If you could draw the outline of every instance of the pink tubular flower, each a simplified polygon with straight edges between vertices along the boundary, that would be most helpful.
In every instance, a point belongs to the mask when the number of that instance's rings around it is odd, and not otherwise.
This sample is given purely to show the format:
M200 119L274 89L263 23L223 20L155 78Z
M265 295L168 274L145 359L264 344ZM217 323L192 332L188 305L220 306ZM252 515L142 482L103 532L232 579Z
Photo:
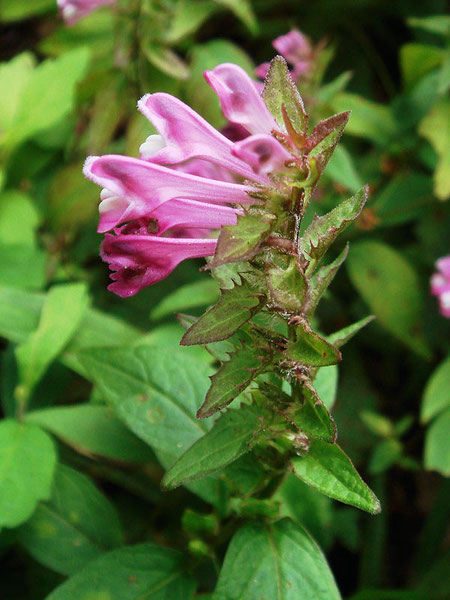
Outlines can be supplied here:
M279 54L283 56L287 62L291 64L293 68L291 72L293 79L297 82L310 71L314 63L315 51L309 39L298 30L294 29L288 33L273 40L272 44ZM264 63L255 68L255 74L262 79L266 78L270 63Z
M113 4L117 0L56 0L61 14L64 20L68 25L72 25L81 18L87 15L101 6Z
M441 314L450 319L450 255L436 260L436 265L438 272L433 275L431 279L431 294L438 296L440 310Z
M109 289L122 297L132 296L141 289L166 277L184 259L210 256L215 253L217 239L210 233L226 225L235 225L244 206L259 204L257 193L279 185L278 173L285 174L296 160L295 149L281 123L277 124L267 108L253 80L237 65L223 64L204 74L205 78L218 95L224 113L237 132L240 141L233 142L215 129L183 102L165 93L146 94L138 103L139 110L152 122L159 134L151 136L140 146L140 159L117 155L88 157L83 170L86 177L102 187L98 232L106 234L100 254L112 271Z

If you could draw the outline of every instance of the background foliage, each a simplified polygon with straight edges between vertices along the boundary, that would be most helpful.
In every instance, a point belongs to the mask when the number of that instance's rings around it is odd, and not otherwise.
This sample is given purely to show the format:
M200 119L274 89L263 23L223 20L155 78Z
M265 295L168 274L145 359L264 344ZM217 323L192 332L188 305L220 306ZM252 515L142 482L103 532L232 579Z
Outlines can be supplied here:
M322 568L299 525L307 528L326 554L342 596L354 599L444 599L448 593L448 534L450 451L450 396L449 327L428 290L436 258L449 253L448 240L450 182L448 152L449 23L441 0L397 2L362 0L295 2L212 0L123 1L113 10L106 6L68 29L58 18L53 0L3 0L1 5L0 100L0 331L2 338L0 394L4 419L0 422L0 565L4 598L88 599L90 581L96 576L114 598L158 597L160 587L169 598L255 598L259 589L241 589L262 562L267 575L275 571L274 546L284 556L294 556L293 577L301 564ZM368 181L371 191L367 207L345 235L351 243L346 266L337 276L317 319L326 334L373 313L377 319L348 344L340 367L323 367L317 385L339 428L339 441L380 499L384 511L376 518L332 501L290 475L276 492L276 505L230 505L230 492L251 493L258 467L243 456L240 465L168 493L159 484L166 468L208 430L213 422L194 419L207 390L215 359L202 348L177 345L185 329L174 319L174 312L199 313L218 299L218 286L199 271L200 262L183 263L168 279L126 301L106 291L108 272L98 257L99 237L96 233L98 190L80 175L86 154L119 153L137 156L139 145L153 130L134 106L144 92L165 91L179 96L217 127L224 125L216 99L203 81L203 71L221 62L235 62L251 73L255 65L273 58L272 39L296 26L315 41L328 40L315 79L302 91L314 122L339 111L353 111L340 148L329 164L308 216L325 213ZM282 518L266 528L251 518L274 506ZM157 394L159 410L134 401L147 393ZM259 562L238 558L250 543ZM274 578L266 575L261 588L268 594ZM125 576L131 585L118 589ZM325 593L334 594L332 579Z

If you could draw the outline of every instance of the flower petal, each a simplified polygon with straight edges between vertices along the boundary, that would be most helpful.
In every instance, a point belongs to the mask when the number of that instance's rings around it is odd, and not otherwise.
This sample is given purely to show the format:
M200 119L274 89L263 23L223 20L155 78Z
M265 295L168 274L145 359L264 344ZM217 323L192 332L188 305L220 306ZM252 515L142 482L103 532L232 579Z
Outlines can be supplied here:
M285 163L292 158L291 154L271 135L260 134L251 136L241 141L235 143L233 147L233 153L250 164L256 173L262 171L266 173L284 169Z
M165 143L164 147L155 147L155 151L151 154L146 142L141 148L145 151L141 154L142 158L158 164L175 164L194 158L199 158L211 161L245 178L254 177L253 173L246 163L239 160L231 154L232 143L199 115L188 106L176 98L166 93L146 94L138 103L138 108L152 123L157 129ZM151 143L154 144L154 139L150 139Z
M243 185L206 179L174 170L138 159L117 155L107 155L100 157L89 157L86 161L83 171L86 177L109 191L114 200L100 207L102 219L98 231L104 232L124 222L149 215L163 203L176 198L181 198L207 202L213 204L231 203L236 204L254 204L255 200L248 195L249 188Z
M312 50L310 42L306 36L296 29L293 29L288 33L277 38L272 42L273 47L289 62L294 65L299 61L310 56Z
M224 225L235 225L237 221L237 215L242 212L230 207L183 199L174 199L161 205L149 216L158 220L158 235L162 235L166 231L175 227L217 229Z
M229 121L242 125L252 134L261 133L269 134L274 129L279 129L256 88L255 83L241 67L230 63L225 63L216 67L211 71L206 71L204 75L208 83L218 95L223 113Z
M214 255L217 239L193 239L167 238L148 235L118 235L106 234L101 250L101 258L108 263L112 271L111 278L113 282L107 288L122 297L129 297L134 295L141 289L165 278L185 259Z
M441 258L436 261L436 266L439 271L448 279L450 284L450 255Z

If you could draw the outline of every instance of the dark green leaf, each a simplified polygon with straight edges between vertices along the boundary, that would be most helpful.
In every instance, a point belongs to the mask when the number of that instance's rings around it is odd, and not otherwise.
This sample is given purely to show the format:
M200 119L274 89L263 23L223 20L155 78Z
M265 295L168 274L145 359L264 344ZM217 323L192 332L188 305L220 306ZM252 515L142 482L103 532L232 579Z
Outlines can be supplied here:
M305 297L308 291L308 285L304 275L299 269L295 260L291 260L286 269L275 265L267 269L267 282L270 293L271 300L278 306L289 312L298 313L301 311Z
M118 517L114 508L87 477L67 467L60 465L55 472L52 496L48 502L40 504L30 520L20 528L18 533L19 541L34 558L46 566L65 575L73 574L107 550L112 549L121 544L121 532Z
M309 436L331 443L335 443L337 436L337 430L334 422L312 385L305 384L301 389L303 400L303 405L292 412L292 419L297 427Z
M275 219L275 215L258 213L254 214L238 215L237 224L233 226L223 226L219 236L214 257L208 264L208 268L213 268L229 262L235 262L249 260L258 253L263 242L270 233L272 224Z
M229 404L235 398L262 372L267 368L272 359L272 354L266 347L256 348L251 346L243 345L235 350L230 356L230 360L224 362L220 368L211 379L211 385L206 396L205 401L197 413L197 418L204 418L212 415Z
M192 308L209 305L215 302L219 299L220 291L216 281L209 279L194 282L179 287L167 296L152 309L151 314L151 319L156 320L176 312L185 311Z
M252 446L258 441L259 434L263 432L264 422L259 410L252 406L242 405L240 409L227 411L216 423L212 429L189 448L168 471L163 480L163 485L167 488L174 488L192 480L211 474L225 467L250 450Z
M252 7L250 0L213 0L216 4L224 6L231 10L240 21L246 25L249 30L252 34L256 34L258 30L258 24L254 13Z
M306 531L300 526L285 518L272 524L256 522L246 524L234 535L228 548L217 586L212 600L297 600L301 598L319 600L337 600L341 598L332 574L321 551Z
M391 179L389 182L377 195L374 202L370 205L369 210L374 211L377 222L377 227L388 226L394 226L406 223L419 217L429 210L432 199L432 183L429 176L417 173L409 173L406 175L399 175Z
M231 289L222 291L222 295L218 303L212 307L191 326L183 337L180 343L182 345L205 344L226 339L232 335L257 312L261 309L265 301L265 295L256 291L242 278L242 284L237 284Z
M0 527L15 527L26 521L32 514L39 500L48 499L51 493L51 487L57 458L55 449L52 439L43 431L33 425L24 425L11 420L3 420L0 424Z
M356 322L328 336L327 337L327 341L337 348L341 348L345 344L355 335L362 329L371 322L375 319L375 316L371 315Z
M429 379L424 392L421 408L421 419L422 423L426 423L432 418L450 406L450 355L438 366Z
M309 298L307 316L311 318L319 301L333 280L338 270L345 260L347 256L349 247L347 243L344 249L333 262L320 268L317 272L311 279L309 285Z
M443 412L429 425L427 429L425 441L424 460L425 468L429 470L435 470L446 477L450 477L450 438L449 434L450 428L450 408L448 408Z
M361 478L348 457L337 444L331 444L318 440L312 440L309 450L304 457L292 459L292 465L295 475L324 494L341 502L355 506L370 513L375 514L381 510L379 501Z
M169 29L165 34L164 38L167 43L172 44L177 42L198 29L208 17L218 10L211 0L178 0L174 11L174 15Z
M92 454L120 461L140 463L152 460L153 454L149 447L131 433L116 416L111 408L105 406L89 404L81 404L74 406L63 406L39 410L25 414L25 421L38 425L54 434L76 450L82 453Z
M326 176L334 182L339 184L351 192L356 192L363 186L364 182L359 173L352 154L341 144L336 146L328 162L327 167ZM321 164L323 171L323 160Z
M297 133L302 133L306 136L308 129L308 118L300 95L297 87L293 81L285 60L280 56L276 56L272 61L267 75L262 95L263 100L280 128L285 130L285 121L283 113L283 107L291 124Z
M367 199L368 191L368 187L366 186L353 196L340 204L333 210L321 217L316 216L311 224L306 230L300 242L300 250L314 261L319 261L340 233L344 231L348 225L358 217L362 210Z
M286 356L296 362L308 365L317 366L325 366L335 364L341 360L341 356L340 352L321 336L314 332L306 321L301 321L296 328L297 340L288 342L286 350Z
M187 574L187 567L185 557L177 551L147 543L115 550L98 558L53 591L45 600L144 600L161 600L165 599L176 600L192 600L196 585L191 576Z

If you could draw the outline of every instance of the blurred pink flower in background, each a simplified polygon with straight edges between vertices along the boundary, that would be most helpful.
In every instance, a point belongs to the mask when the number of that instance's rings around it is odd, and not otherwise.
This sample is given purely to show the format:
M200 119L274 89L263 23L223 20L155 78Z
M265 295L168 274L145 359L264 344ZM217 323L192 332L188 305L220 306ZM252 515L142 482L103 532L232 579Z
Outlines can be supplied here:
M436 260L436 267L438 272L433 275L431 279L431 294L438 296L440 312L444 316L450 319L450 255Z
M283 56L292 67L291 75L296 83L310 71L313 66L316 53L312 45L310 40L297 29L290 30L290 32L275 39L272 44L279 54ZM262 79L266 78L270 63L264 63L255 68L255 74Z
M81 18L87 15L101 6L106 5L114 4L117 0L56 0L61 14L64 20L68 25L72 25Z

